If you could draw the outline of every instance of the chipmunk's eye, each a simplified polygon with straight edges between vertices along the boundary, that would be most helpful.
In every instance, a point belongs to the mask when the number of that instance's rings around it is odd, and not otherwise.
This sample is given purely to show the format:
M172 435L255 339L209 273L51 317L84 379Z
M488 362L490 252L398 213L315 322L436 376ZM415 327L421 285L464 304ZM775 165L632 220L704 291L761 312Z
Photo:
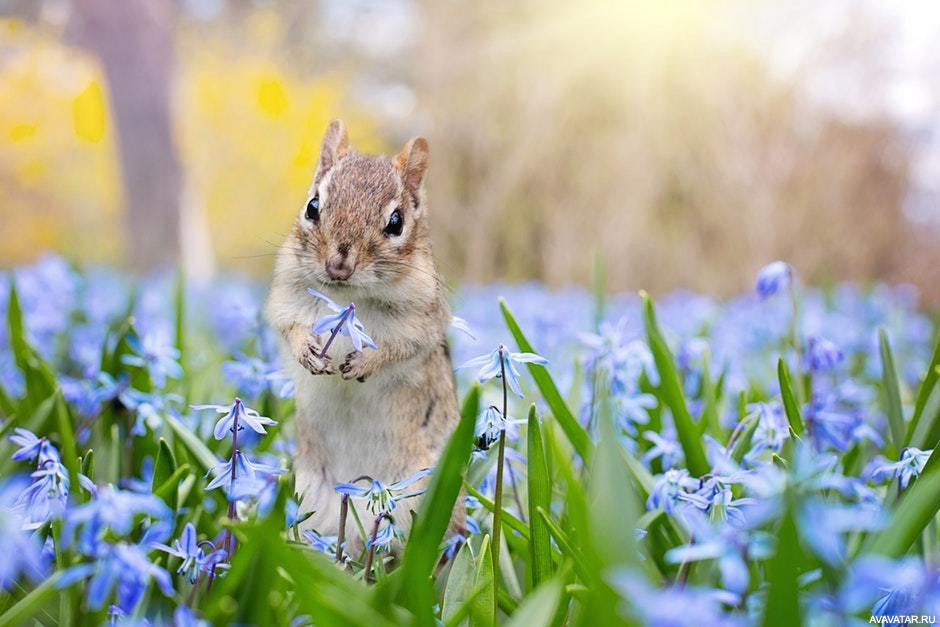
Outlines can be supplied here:
M402 215L399 210L394 210L390 216L389 221L384 230L384 234L391 236L399 236L402 232L404 224L404 220Z
M305 214L306 219L314 222L318 222L320 217L319 210L320 203L318 195L316 195L308 201Z

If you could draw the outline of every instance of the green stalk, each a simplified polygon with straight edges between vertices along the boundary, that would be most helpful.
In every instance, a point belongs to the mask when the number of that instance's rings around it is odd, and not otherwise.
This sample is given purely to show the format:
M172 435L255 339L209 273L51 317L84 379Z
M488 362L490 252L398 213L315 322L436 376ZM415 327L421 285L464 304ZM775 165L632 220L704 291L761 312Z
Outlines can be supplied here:
M502 503L503 471L505 452L505 441L506 437L505 428L500 431L494 503L493 524L493 566L494 588L498 588L499 576L499 564ZM505 368L504 349L500 348L499 354L501 369L501 379L503 391L503 419L506 420L508 405L508 397ZM494 604L494 625L498 611L498 604Z

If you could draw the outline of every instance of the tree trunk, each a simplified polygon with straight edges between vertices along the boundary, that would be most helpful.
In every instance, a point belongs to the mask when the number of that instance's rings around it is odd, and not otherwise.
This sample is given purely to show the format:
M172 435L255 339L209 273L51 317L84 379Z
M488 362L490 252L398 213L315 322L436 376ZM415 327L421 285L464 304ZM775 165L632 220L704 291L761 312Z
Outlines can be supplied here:
M174 63L172 34L173 22L173 3L169 0L74 0L79 40L99 57L105 73L113 118L116 126L125 203L125 255L132 269L141 272L177 263L179 257L181 174L173 134L171 95Z

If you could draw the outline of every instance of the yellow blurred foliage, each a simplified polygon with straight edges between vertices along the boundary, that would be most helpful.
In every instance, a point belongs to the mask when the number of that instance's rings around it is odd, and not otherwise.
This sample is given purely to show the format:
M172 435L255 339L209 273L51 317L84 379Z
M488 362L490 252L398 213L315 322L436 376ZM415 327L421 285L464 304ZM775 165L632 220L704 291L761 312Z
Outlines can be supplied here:
M0 224L0 263L7 264L32 259L44 248L63 250L93 261L114 260L120 252L118 217L121 195L116 151L107 120L106 102L101 75L95 63L84 54L62 45L51 35L14 20L0 20L0 40L3 50L3 61L0 65Z
M345 81L339 77L308 77L287 70L276 54L264 54L265 42L276 41L284 26L270 14L262 14L249 31L262 44L233 47L224 38L179 32L174 107L177 146L185 175L185 199L207 214L212 245L221 267L263 272L269 268L272 254L302 203L316 164L321 137L329 121L341 113L349 127L353 144L362 151L382 151L373 120L344 106ZM0 65L0 224L0 266L30 261L43 249L51 248L87 261L119 263L123 247L121 178L115 128L107 105L107 84L95 59L58 41L54 35L15 20L2 20L0 30L5 62Z
M96 80L92 80L85 89L80 92L73 100L72 109L75 132L78 137L91 143L99 143L105 136L107 116L106 104L100 83Z

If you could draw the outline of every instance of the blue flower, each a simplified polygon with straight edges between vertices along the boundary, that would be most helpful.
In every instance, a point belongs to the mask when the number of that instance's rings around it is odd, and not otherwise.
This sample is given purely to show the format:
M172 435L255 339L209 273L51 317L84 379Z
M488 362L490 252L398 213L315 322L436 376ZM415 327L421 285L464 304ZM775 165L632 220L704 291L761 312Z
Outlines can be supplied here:
M269 375L273 370L272 366L261 359L256 357L251 357L241 354L237 354L237 359L224 362L221 367L225 380L236 389L238 393L249 398L256 398L270 387Z
M103 607L115 589L117 594L117 607L125 613L133 613L148 587L151 579L155 581L163 594L170 597L173 593L171 578L167 571L150 562L144 549L139 546L122 542L112 545L100 542L94 555L94 563L79 564L66 570L57 584L60 589L68 587L74 583L92 577L85 590L90 609L97 610Z
M176 607L173 616L173 627L208 627L209 623L204 620L198 619L191 609L185 605L181 604Z
M824 338L815 336L809 338L807 346L806 357L806 367L811 372L824 372L833 370L836 366L842 362L844 355L840 348L832 342Z
M761 298L767 298L778 293L788 287L792 281L793 273L791 266L783 261L776 261L767 265L759 271L757 278L755 289Z
M14 429L14 434L8 437L9 441L20 447L10 458L15 461L33 461L39 456L39 460L40 466L44 460L52 459L59 462L58 454L45 437L40 438L27 429L18 427Z
M495 378L500 378L505 371L506 382L516 395L523 398L518 379L520 374L516 367L516 364L533 363L545 366L548 362L545 358L533 353L513 353L501 343L496 349L489 353L472 359L462 365L457 369L479 368L477 376L480 383Z
M50 560L36 536L24 529L28 522L21 507L16 506L17 498L23 487L16 482L11 482L0 486L0 552L4 557L0 561L0 590L8 590L12 584L19 576L24 575L34 581L40 580L45 574Z
M332 555L336 553L336 545L338 538L337 536L322 536L314 530L307 529L302 532L303 536L316 551Z
M178 403L182 402L182 397L176 394L163 394L158 392L148 393L132 388L125 388L118 394L118 398L125 407L135 415L135 421L130 434L137 436L144 436L147 432L147 426L156 429L162 425L164 413L177 413L173 406Z
M648 466L653 459L660 458L662 468L667 469L672 468L683 459L683 452L678 442L673 439L666 439L659 434L653 431L644 431L643 436L654 445L643 454L642 461Z
M666 560L671 563L691 562L701 560L717 560L722 583L725 588L737 594L745 592L748 585L749 575L747 561L764 559L772 555L771 542L767 534L747 533L725 525L712 526L700 516L687 516L684 520L690 526L695 543L670 549L665 555Z
M848 576L840 589L838 597L839 604L845 613L854 614L867 609L872 616L900 616L917 614L926 591L935 575L916 557L909 557L893 560L877 555L863 555L853 563Z
M200 572L212 572L226 557L226 551L222 549L214 550L206 554L198 542L195 528L192 523L187 523L180 537L175 540L172 547L159 543L151 543L152 547L167 553L182 560L182 562L177 570L177 574L186 575L190 583L195 583Z
M780 452L785 442L790 437L789 424L784 414L782 406L778 403L766 403L760 402L758 406L758 422L753 434L751 448L747 455L747 460L752 463L760 453L767 451Z
M353 346L357 351L361 351L364 345L376 349L376 344L367 333L363 325L356 316L355 304L351 303L347 307L342 308L326 295L311 288L307 288L310 294L324 301L327 306L335 314L324 316L313 325L313 332L318 335L327 331L334 334L340 332L349 338Z
M885 513L879 505L844 504L828 502L818 498L812 498L803 503L799 512L798 521L802 537L824 561L832 565L840 564L845 558L847 547L844 535L849 532L863 531L868 532L881 529L887 521Z
M266 434L265 425L276 425L277 422L267 417L260 416L257 411L246 407L238 397L231 406L213 405L192 405L191 408L198 411L210 409L224 415L216 423L213 434L216 440L221 440L234 430L236 423L240 431L246 423L254 431L260 434Z
M648 510L662 508L667 514L673 514L678 506L683 500L682 496L698 488L699 482L690 476L687 469L670 469L656 479L648 497L646 505Z
M96 497L84 504L71 508L66 512L63 536L69 540L74 529L82 526L82 532L79 538L79 547L85 552L92 553L100 538L109 530L119 536L126 536L132 529L135 517L143 515L158 519L168 519L172 512L160 498L151 494L142 494L117 489L110 485L105 485L98 489Z
M40 468L29 475L35 480L17 498L17 506L24 507L26 512L26 516L31 526L37 526L51 518L59 516L66 509L70 487L70 481L67 469L56 459L49 459L41 463Z
M367 544L367 548L375 547L375 549L389 551L393 542L396 538L400 539L404 536L397 528L391 520L386 517L384 526L382 526L373 538L369 538Z
M520 422L511 418L504 419L498 408L491 405L478 415L475 426L474 441L475 447L480 450L486 450L497 441L501 432L506 430L507 438L514 439L518 435L516 427Z
M207 475L211 473L217 476L206 486L206 490L210 490L225 486L231 500L236 500L234 495L240 495L245 493L256 494L259 486L257 480L276 475L284 474L286 470L258 462L253 461L239 449L234 452L233 458L210 469ZM232 469L234 459L235 475L233 484Z
M354 483L340 483L335 486L336 491L354 498L368 500L367 508L374 513L378 514L391 512L396 506L396 501L422 494L423 489L409 492L404 491L431 473L431 469L427 468L418 471L406 479L387 485L377 480L371 479L368 486L361 486Z
M911 446L903 450L899 461L878 466L872 473L872 478L876 481L892 475L897 476L902 489L906 489L912 479L920 475L933 451L929 450L924 451Z
M163 333L152 333L144 335L143 341L132 335L129 342L136 354L126 354L121 357L121 363L147 369L155 386L162 388L165 384L167 378L178 379L182 377L183 371L179 363L180 352L168 339Z
M701 625L720 625L724 627L743 627L747 624L746 620L727 614L723 609L724 605L735 607L740 603L740 596L728 591L685 586L659 587L652 585L646 577L638 573L626 571L618 571L613 574L612 582L629 602L629 606L624 608L632 614L635 613L641 620L641 625L672 627L695 627Z

